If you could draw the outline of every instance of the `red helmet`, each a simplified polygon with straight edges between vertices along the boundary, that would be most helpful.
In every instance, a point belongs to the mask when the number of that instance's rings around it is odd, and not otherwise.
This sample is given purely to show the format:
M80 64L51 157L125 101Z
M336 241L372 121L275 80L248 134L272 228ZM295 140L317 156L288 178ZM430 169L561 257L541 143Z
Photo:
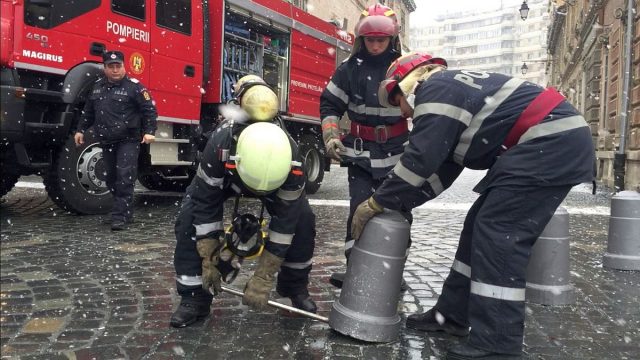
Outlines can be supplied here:
M376 4L369 7L363 11L359 20L355 27L355 33L357 37L364 36L388 36L393 37L398 36L400 29L395 12L389 7L380 4Z
M380 84L378 93L380 104L387 107L398 106L389 101L389 96L392 95L395 88L410 72L421 65L430 64L437 64L447 66L446 60L439 58L435 58L428 54L415 52L400 57L391 64L388 69L384 80Z

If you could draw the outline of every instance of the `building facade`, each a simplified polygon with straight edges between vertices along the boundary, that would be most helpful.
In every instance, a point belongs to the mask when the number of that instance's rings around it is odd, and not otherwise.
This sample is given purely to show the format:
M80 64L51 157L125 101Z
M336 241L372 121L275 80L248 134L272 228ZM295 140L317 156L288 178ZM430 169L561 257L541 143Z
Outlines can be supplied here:
M530 9L527 20L523 22L519 12L520 4L514 1L504 2L498 9L450 13L411 28L410 47L414 50L425 51L434 55L444 57L453 69L459 68L497 72L520 77L542 85L546 85L546 65L547 53L546 44L549 16L547 9L549 0L530 0L528 5ZM523 74L523 65L526 70Z
M548 42L550 70L549 85L558 88L584 115L591 126L597 157L597 179L603 184L611 188L640 191L640 16L637 11L637 4L630 3L636 8L629 11L629 0L558 0L550 2L550 22ZM630 12L632 21L627 21ZM629 58L630 64L625 63Z
M400 36L404 49L408 50L407 46L409 38L410 18L409 14L416 10L416 3L412 0L380 0L380 1L366 0L290 0L293 4L306 10L320 18L333 23L350 33L354 33L354 28L359 19L362 12L366 7L379 3L386 5L393 9L396 13L401 26L401 32Z

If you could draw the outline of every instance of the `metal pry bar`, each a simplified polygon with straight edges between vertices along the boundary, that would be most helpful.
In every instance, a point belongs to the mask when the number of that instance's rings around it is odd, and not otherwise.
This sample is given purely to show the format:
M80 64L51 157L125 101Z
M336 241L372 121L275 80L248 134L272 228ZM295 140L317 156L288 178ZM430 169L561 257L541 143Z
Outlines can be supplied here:
M268 299L268 305L277 308L295 313L301 315L305 316L309 318L327 323L330 322L328 318L290 306L274 301ZM241 291L228 287L222 286L222 290L225 292L242 297L245 295Z

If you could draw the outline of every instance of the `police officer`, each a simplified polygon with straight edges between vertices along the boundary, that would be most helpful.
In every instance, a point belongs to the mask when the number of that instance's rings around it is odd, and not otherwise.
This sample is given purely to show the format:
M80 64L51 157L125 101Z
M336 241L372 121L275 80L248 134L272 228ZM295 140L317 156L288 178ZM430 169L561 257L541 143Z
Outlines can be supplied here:
M77 146L84 144L84 133L89 127L94 126L96 135L102 146L106 173L106 183L114 199L111 215L111 231L124 230L133 219L133 195L135 182L137 178L137 166L140 144L151 144L155 139L157 112L148 90L137 80L127 76L124 64L124 54L119 51L108 51L103 54L104 72L105 76L96 81L86 102L83 114L74 137Z
M389 109L380 105L377 95L378 84L384 79L387 68L402 53L399 38L399 26L396 15L392 9L380 4L375 4L364 10L355 28L356 37L351 56L339 66L321 95L320 104L320 115L322 120L323 138L328 155L348 168L348 177L350 200L350 206L345 239L345 256L348 258L354 243L350 230L353 214L357 205L369 197L379 185L384 177L398 161L408 137L408 125L406 119L402 117L399 109ZM351 122L350 132L343 139L340 135L339 120L346 112ZM337 287L342 287L344 273L339 272L331 275L330 282ZM403 291L407 288L403 279Z
M384 208L406 211L434 198L452 184L463 168L488 169L487 174L474 189L480 196L468 212L452 267L436 305L426 313L410 315L406 323L408 328L426 331L443 331L456 336L469 335L468 340L449 349L447 359L520 358L522 350L525 304L525 274L532 246L573 185L593 180L595 159L590 128L578 111L552 88L545 89L524 80L500 74L479 71L445 70L446 61L425 54L405 55L392 64L379 88L380 102L389 106L399 106L404 116L413 118L413 126L405 152L390 174L370 198L359 205L354 216L352 232L355 239L359 237L366 222Z
M245 195L258 198L271 216L267 240L259 260L258 266L245 288L243 303L260 309L267 305L275 273L279 271L276 290L279 295L290 299L294 307L315 313L317 309L307 290L315 239L315 218L304 193L305 180L296 144L290 136L273 121L278 112L278 100L276 95L260 77L249 75L240 79L235 86L235 93L241 108L246 112L248 123L229 118L223 120L209 138L195 177L186 191L175 226L177 241L174 260L177 291L181 296L181 303L171 317L170 324L175 327L185 327L208 315L213 296L221 291L221 276L225 275L223 229L223 206L226 199L232 196Z

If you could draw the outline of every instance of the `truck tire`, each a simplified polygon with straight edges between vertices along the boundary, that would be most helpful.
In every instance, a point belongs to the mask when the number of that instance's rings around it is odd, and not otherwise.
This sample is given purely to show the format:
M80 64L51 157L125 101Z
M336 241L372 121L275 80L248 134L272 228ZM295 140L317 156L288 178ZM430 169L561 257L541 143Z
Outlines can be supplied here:
M109 212L112 207L113 199L106 186L104 164L102 158L102 149L90 130L85 135L84 144L77 148L74 142L73 134L68 138L65 144L54 156L52 169L44 177L45 187L52 201L64 210L79 214L103 214Z
M319 189L324 177L325 160L324 153L324 146L320 140L311 135L307 134L308 135L302 135L299 142L299 150L303 160L303 168L307 178L305 188L307 194L315 194Z

